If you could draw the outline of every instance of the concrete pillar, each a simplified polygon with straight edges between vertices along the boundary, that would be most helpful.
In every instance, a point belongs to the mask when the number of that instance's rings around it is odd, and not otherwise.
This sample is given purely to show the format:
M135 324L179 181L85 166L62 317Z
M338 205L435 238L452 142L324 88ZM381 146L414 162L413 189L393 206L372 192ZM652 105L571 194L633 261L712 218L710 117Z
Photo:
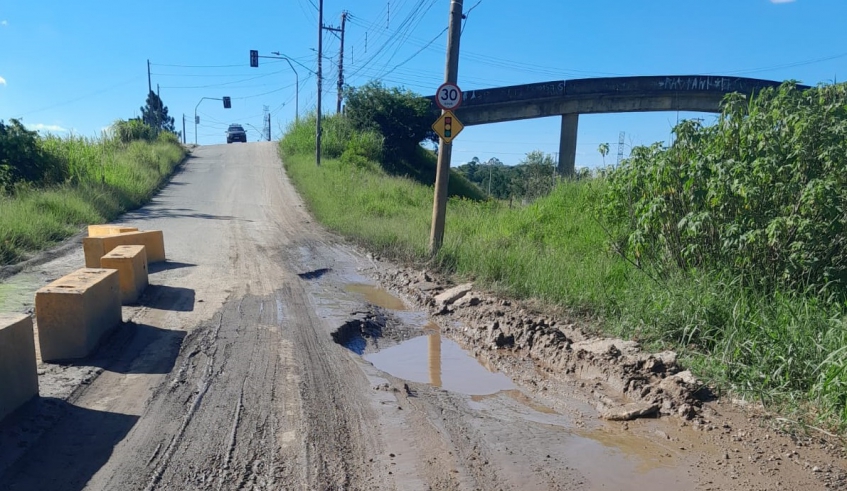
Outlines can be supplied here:
M562 114L559 152L558 173L563 176L567 177L571 177L575 175L575 163L579 113Z

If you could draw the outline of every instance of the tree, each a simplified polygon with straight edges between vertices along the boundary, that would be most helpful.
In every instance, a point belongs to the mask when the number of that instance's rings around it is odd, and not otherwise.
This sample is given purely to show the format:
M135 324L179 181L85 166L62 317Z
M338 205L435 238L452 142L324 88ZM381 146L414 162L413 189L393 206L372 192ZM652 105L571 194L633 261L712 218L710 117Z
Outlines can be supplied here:
M163 103L159 96L151 90L147 96L146 105L140 108L142 114L141 119L144 123L160 131L162 130L177 134L174 124L174 118L168 115L168 108Z
M431 128L433 120L429 101L410 91L397 88L386 88L381 83L374 81L359 87L349 87L344 91L347 101L345 114L358 129L376 129L385 137L384 143L387 157L391 159L405 159L416 154L418 145L425 140L436 142L437 140Z
M537 150L528 153L525 158L519 165L523 168L524 180L524 196L530 200L545 196L551 192L555 184L555 164L552 155Z
M601 155L603 158L603 164L605 168L605 156L609 153L610 149L610 147L609 143L603 143L599 145L598 150Z

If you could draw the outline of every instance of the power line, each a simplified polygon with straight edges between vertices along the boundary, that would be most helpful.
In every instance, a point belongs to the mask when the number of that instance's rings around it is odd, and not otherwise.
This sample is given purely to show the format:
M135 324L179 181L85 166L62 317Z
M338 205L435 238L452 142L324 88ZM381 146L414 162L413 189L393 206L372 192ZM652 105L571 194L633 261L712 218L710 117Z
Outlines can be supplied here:
M146 74L144 75L140 75L114 85L88 93L79 97L66 101L53 104L37 109L23 113L18 117L22 117L74 103L88 98L97 96L109 91L128 85L141 79L146 78Z
M189 89L206 88L226 86L258 79L285 72L285 70L279 70L281 71L272 72L240 80L199 86L175 86L163 87L161 88L176 89Z
M432 44L434 42L445 32L449 29L445 28L440 32L426 45L422 47L412 55L400 63L395 66L390 70L380 75L380 78L389 75L397 69L413 59Z

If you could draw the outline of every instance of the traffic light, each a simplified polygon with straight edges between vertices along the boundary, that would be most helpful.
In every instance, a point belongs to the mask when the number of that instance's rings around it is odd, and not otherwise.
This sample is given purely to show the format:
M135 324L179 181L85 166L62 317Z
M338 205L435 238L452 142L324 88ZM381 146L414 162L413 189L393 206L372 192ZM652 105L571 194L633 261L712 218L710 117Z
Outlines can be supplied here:
M195 116L195 124L199 124L200 122L200 118L199 116Z
M444 137L447 138L451 138L452 132L452 117L445 117L444 120Z
M259 58L258 51L256 50L250 50L250 67L258 67L259 65Z
M231 108L231 98L228 96L224 96L223 99L223 104L224 108Z

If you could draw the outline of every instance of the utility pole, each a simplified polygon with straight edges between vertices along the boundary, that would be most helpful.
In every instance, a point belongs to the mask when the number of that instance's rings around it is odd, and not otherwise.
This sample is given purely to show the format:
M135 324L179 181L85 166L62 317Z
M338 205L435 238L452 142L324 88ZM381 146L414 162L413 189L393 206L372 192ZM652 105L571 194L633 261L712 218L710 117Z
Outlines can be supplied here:
M148 95L151 91L152 93L151 74L151 66L149 58L147 61L147 65L148 85Z
M186 130L185 115L183 112L182 119L182 130L183 144L187 143L186 142Z
M267 119L268 121L268 136L267 134L268 141L271 141L271 115L269 111Z
M447 193L452 150L452 143L445 143L442 138L439 145L437 169L431 231L429 248L430 254L434 255L441 247L443 240L447 200ZM445 83L457 83L463 0L451 0L445 75Z
M343 62L344 40L344 36L346 19L348 14L344 10L341 17L341 27L337 28L330 26L324 26L322 29L336 33L340 33L340 48L338 66L337 97L337 113L341 113L341 108L343 88Z
M323 0L319 0L318 36L317 71L317 105L316 110L317 114L316 121L316 165L320 167L321 157L321 111L322 89L322 71L323 45L322 41L323 29Z
M347 15L347 11L343 11L341 17L340 40L340 46L338 66L337 98L337 113L340 113L342 108L343 92L344 79L343 72L343 56L344 50L345 28Z
M616 165L620 166L623 159L624 152L625 138L625 132L621 131L619 134Z

